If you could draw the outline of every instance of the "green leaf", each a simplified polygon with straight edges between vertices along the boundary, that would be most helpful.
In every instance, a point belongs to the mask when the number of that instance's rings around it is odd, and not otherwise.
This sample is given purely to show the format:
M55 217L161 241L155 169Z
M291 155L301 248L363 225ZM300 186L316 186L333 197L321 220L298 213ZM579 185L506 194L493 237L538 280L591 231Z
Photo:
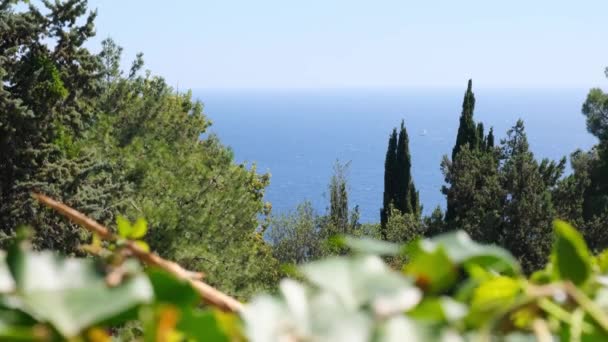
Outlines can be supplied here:
M554 266L554 274L559 279L568 280L572 281L575 285L580 285L586 282L591 273L591 266L592 260L586 244L580 233L567 223L559 220L553 222L556 235L556 240L553 247L552 258Z
M402 250L401 246L397 244L389 242L376 240L368 237L357 238L349 236L343 236L343 243L354 251L363 254L386 255L391 256L399 254Z
M200 297L188 282L178 279L174 276L160 269L152 268L147 273L153 288L156 301L170 303L179 307L189 307L193 306L200 301Z
M140 240L135 240L137 241L133 241L133 243L146 252L150 252L150 248L148 244L144 241Z
M468 310L465 305L450 298L445 296L441 297L430 297L421 302L418 306L409 312L408 311L408 316L418 320L423 320L433 322L454 322L462 318L466 315Z
M495 311L501 311L506 309L515 302L521 292L521 285L518 280L504 276L498 276L482 283L475 289L471 303L471 313L470 320L478 322L483 321L492 316L488 313Z
M148 228L148 225L146 220L142 218L138 218L134 224L133 224L131 233L128 237L132 239L139 239L145 236L146 233Z
M132 233L133 229L132 225L128 219L124 217L119 215L116 219L116 222L119 236L123 237L124 238L129 238Z
M221 313L210 310L203 311L196 309L183 309L181 312L181 316L176 328L187 337L192 339L195 341L219 341L217 342L229 341L229 338L224 329L221 319Z
M445 253L452 262L456 264L466 264L473 263L493 270L497 272L509 274L511 275L520 273L520 267L517 261L509 252L502 248L491 245L483 245L473 241L464 231L458 231L440 235L431 239L420 241L421 248L430 252L441 246L445 249Z
M413 253L411 261L404 267L404 272L414 278L417 286L426 292L437 293L450 288L455 282L457 278L457 268L450 260L442 246L440 246L430 251L420 249Z
M16 291L22 302L23 310L39 320L49 322L65 337L73 337L88 327L100 322L107 321L128 311L141 304L150 302L153 298L152 288L147 278L142 274L132 275L116 287L107 286L104 274L100 273L92 259L65 259L48 252L37 253L23 252L14 247L7 257L8 264L16 284Z

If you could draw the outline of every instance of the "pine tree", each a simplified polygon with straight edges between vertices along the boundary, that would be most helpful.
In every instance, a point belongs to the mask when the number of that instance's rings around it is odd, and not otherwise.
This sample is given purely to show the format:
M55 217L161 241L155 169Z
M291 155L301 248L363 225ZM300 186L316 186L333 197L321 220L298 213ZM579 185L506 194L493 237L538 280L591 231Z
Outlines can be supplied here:
M544 181L538 164L530 151L524 127L523 121L519 120L508 132L508 138L502 142L502 149L505 160L501 170L502 186L506 193L501 230L501 244L508 249L519 259L527 272L531 272L545 265L552 241L552 232L551 225L554 215L554 211L549 187Z
M5 1L0 4L0 75L2 82L0 89L0 201L0 230L3 235L13 235L15 226L26 223L33 225L38 231L35 247L56 249L75 254L82 235L76 227L39 208L31 199L31 191L44 192L84 212L94 218L107 223L114 217L109 207L118 208L113 201L113 192L121 191L120 176L111 176L111 166L99 160L92 151L76 142L95 120L94 103L99 93L100 64L97 57L84 48L85 42L94 35L95 12L87 13L86 0L58 2L43 1L45 8L43 12L33 4L23 11L14 10L20 1Z

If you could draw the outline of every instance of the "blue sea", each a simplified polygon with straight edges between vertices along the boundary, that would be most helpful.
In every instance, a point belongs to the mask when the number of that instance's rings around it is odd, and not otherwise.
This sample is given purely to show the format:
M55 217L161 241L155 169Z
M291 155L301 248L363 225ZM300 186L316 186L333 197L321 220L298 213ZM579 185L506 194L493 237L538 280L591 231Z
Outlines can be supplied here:
M266 192L265 199L272 203L275 214L288 212L304 201L309 200L320 214L326 212L329 202L327 187L335 161L349 162L349 202L351 207L359 205L362 222L377 222L382 201L384 161L389 133L404 120L409 134L413 176L426 214L439 205L445 208L445 199L440 190L444 180L440 170L440 162L444 154L450 154L455 141L464 89L342 89L320 90L200 90L194 92L195 97L204 102L205 112L213 122L210 132L218 135L223 143L231 148L238 162L256 163L258 171L271 173L271 183ZM497 141L505 136L508 129L520 118L524 120L531 148L537 158L562 158L579 148L588 150L597 140L585 130L585 117L581 114L581 106L589 89L523 89L474 89L476 97L475 119L484 123L487 131L493 125Z

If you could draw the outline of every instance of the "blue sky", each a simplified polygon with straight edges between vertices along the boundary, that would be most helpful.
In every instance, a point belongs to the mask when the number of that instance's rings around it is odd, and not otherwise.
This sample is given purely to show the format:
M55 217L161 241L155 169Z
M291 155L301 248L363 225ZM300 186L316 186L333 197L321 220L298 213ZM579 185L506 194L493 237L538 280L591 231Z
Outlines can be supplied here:
M125 48L125 62L130 61L137 52L143 51L147 67L181 88L324 88L347 87L464 87L468 78L474 78L477 87L570 88L601 86L606 83L602 70L608 65L608 27L605 16L608 11L608 0L563 1L559 0L460 1L448 0L411 1L407 0L311 0L301 1L279 0L164 0L89 0L90 7L98 9L97 37L90 46L98 49L101 38L112 37Z

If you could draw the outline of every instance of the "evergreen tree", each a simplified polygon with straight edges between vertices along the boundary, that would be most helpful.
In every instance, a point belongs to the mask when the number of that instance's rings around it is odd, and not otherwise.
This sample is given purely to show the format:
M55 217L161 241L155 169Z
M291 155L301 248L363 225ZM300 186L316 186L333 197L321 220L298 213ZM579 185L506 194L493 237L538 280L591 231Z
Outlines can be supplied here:
M486 142L485 141L486 150L490 152L491 151L493 150L495 142L493 141L495 140L493 131L493 127L491 127L489 132L485 140Z
M500 223L504 193L500 181L499 166L494 155L483 151L472 149L467 145L458 154L455 160L451 161L445 156L441 166L446 181L451 187L444 186L442 192L446 195L448 203L447 207L446 220L449 229L464 229L474 240L493 243L497 241L499 236L498 227Z
M469 80L466 92L464 96L458 131L455 145L452 152L452 158L450 161L446 156L442 162L442 171L449 186L442 187L442 191L446 196L447 202L447 206L445 218L449 228L458 229L459 227L455 222L457 216L463 213L464 208L469 208L469 203L461 203L459 199L452 197L461 192L461 189L452 189L460 181L458 177L463 176L468 177L468 173L465 167L460 173L455 170L449 170L453 167L461 168L461 166L454 166L460 152L466 145L475 158L481 158L490 166L496 168L497 164L496 157L494 151L494 138L492 127L487 136L484 136L484 126L481 122L476 124L473 117L475 104L475 97L472 91L472 80ZM475 183L478 191L485 186L483 181L479 183ZM469 155L466 162L471 162ZM457 208L460 204L462 208Z
M476 148L481 151L485 151L487 148L487 137L485 137L484 132L484 127L482 122L477 123L477 136L476 134L477 140L477 144Z
M412 189L413 183L411 173L411 157L409 151L409 138L403 120L402 120L399 133L396 154L396 160L394 173L396 188L394 195L394 205L396 209L405 214L408 213L413 213L416 208L417 202L415 189Z
M424 236L429 237L444 233L446 231L446 227L444 219L444 214L439 205L432 212L431 216L426 216L423 221L424 221L424 225L423 230Z
M347 178L346 174L349 163L342 164L337 160L334 166L334 172L330 181L329 187L330 197L330 212L329 214L331 222L336 229L336 233L346 234L349 230L349 212L348 203Z
M383 239L387 239L386 230L386 225L392 212L396 210L403 214L413 214L417 219L420 216L421 208L419 201L419 195L415 188L411 173L411 157L409 151L409 140L406 128L403 120L402 120L399 133L394 129L389 139L388 148L385 161L384 190L383 208L381 210L381 230Z
M381 220L381 226L385 228L390 212L390 206L394 205L394 201L396 194L396 174L395 176L397 154L396 156L398 135L395 127L389 137L388 146L385 159L384 178L383 206L380 212ZM383 229L382 234L383 239L386 239L386 235Z
M583 215L585 220L592 220L596 217L602 216L608 213L608 94L604 93L601 89L595 88L590 90L587 98L582 107L582 112L586 116L587 130L599 139L599 143L592 150L592 161L587 174L589 181L584 193L583 208ZM608 76L608 67L606 73Z
M503 216L501 244L508 249L519 259L527 272L531 272L540 268L546 263L552 240L552 232L551 223L555 214L552 203L549 185L545 183L539 166L529 149L523 121L519 120L508 132L508 136L502 143L502 149L505 160L501 172L501 181L506 194Z
M112 222L113 212L107 208L118 208L114 195L122 191L122 185L118 177L112 177L112 166L98 159L89 148L76 142L96 118L94 104L99 92L100 64L97 57L84 48L85 42L94 35L95 12L87 13L86 0L43 2L44 11L32 4L24 10L16 10L17 6L26 4L20 1L3 1L0 5L0 112L0 229L3 235L12 235L17 224L27 223L33 225L38 231L34 245L39 248L51 248L74 254L82 238L81 230L45 210L40 210L30 197L32 191L42 192L68 204L103 222Z
M475 122L473 118L475 103L475 97L472 91L472 80L469 79L467 89L464 96L458 131L455 145L452 152L452 160L454 160L457 154L462 148L463 146L468 144L471 149L479 147L479 139Z

